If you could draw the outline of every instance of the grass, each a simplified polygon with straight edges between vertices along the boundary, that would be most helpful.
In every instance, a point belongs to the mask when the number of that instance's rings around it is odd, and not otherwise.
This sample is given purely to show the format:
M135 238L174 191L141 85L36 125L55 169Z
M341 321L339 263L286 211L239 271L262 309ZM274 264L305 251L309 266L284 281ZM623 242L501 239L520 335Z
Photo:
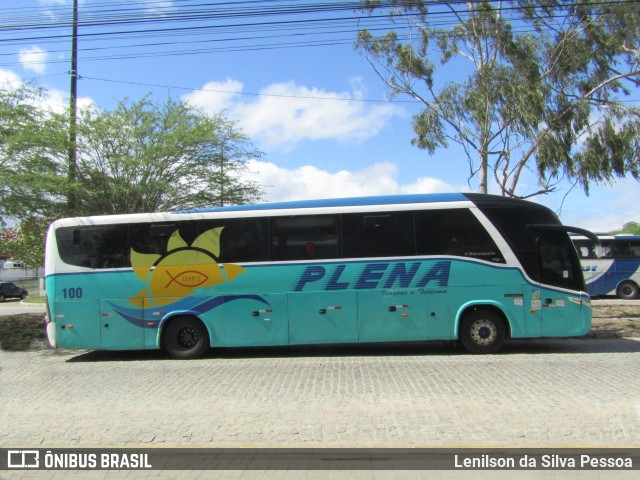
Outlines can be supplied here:
M31 294L22 302L30 304L44 304L45 302L45 298L44 296L36 295L31 295Z

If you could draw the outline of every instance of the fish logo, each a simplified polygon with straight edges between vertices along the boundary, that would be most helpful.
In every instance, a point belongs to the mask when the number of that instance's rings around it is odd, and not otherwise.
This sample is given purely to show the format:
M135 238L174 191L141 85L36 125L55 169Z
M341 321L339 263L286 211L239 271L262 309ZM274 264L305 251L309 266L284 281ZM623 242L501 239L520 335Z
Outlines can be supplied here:
M188 297L196 288L205 288L231 281L241 274L245 272L244 268L233 264L218 265L217 260L220 254L220 236L224 227L219 227L203 232L190 246L185 242L178 230L174 231L167 242L166 253L162 255L154 254L143 254L131 249L131 264L135 274L148 285L135 296L128 301L134 305L149 308L156 306L162 306L173 302L178 298Z

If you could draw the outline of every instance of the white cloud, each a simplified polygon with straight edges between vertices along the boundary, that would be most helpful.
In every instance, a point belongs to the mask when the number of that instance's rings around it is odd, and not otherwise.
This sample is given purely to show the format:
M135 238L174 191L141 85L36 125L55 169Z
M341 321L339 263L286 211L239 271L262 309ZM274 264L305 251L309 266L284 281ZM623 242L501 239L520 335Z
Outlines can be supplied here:
M183 96L183 100L188 103L199 108L210 114L216 114L221 112L230 107L239 96L243 89L243 83L227 78L221 82L208 82L201 89L187 95Z
M64 92L59 89L45 89L42 97L37 99L37 106L53 112L62 113L68 112L69 104L68 92ZM11 90L20 88L24 84L19 76L9 70L4 70L0 69L0 87L11 89ZM82 110L88 108L93 107L96 103L89 97L79 97L77 100L78 109Z
M68 111L69 107L69 97L67 92L55 89L48 89L46 93L43 104L39 105L50 111L60 113L64 113ZM86 97L77 97L77 106L79 110L81 110L95 106L93 99Z
M399 107L389 104L380 104L360 101L362 95L357 82L352 82L352 92L332 92L314 87L300 86L294 82L276 83L263 88L256 96L242 95L243 84L231 79L227 79L223 82L212 82L205 85L202 90L186 95L183 99L191 104L202 108L209 113L218 113L224 110L226 115L237 120L244 132L264 149L277 149L290 152L301 140L334 140L357 143L377 135L393 117L405 114Z
M54 6L61 6L68 5L72 4L72 0L38 0L38 4L45 7ZM80 3L85 3L83 2L85 1L81 0Z
M0 86L11 89L15 89L20 87L23 83L19 76L10 70L6 70L0 69Z
M640 222L640 212L638 208L640 201L640 190L638 181L629 176L609 185L591 185L588 198L581 192L577 192L568 196L565 205L562 210L561 216L563 223L588 229L594 232L608 232L619 229L627 222Z
M176 8L171 0L138 0L138 3L145 4L149 4L146 8L146 15L156 17L163 17L173 12Z
M464 189L450 185L438 179L422 177L410 184L399 184L397 179L398 169L395 165L389 162L376 163L360 170L352 171L345 170L334 172L330 172L311 165L307 165L290 170L268 162L254 160L247 163L249 171L245 176L246 179L255 181L266 187L264 200L269 202L308 199L400 194L405 193L435 193L457 191Z
M46 64L48 53L38 46L31 46L33 47L20 49L18 55L19 60L24 69L38 73L43 73L46 69Z

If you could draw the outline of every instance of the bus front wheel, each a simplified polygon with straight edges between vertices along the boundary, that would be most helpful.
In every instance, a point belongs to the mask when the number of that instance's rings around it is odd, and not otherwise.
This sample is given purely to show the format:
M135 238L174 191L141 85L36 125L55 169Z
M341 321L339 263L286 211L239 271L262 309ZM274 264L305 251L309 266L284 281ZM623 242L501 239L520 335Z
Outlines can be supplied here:
M465 315L461 323L459 333L459 338L463 346L468 352L476 354L488 354L497 352L502 346L506 337L506 331L503 319L497 314L489 310L476 310Z
M164 348L170 356L180 359L189 359L196 358L202 355L210 346L208 331L199 319L187 316L181 316L170 321L165 330L163 336L163 340Z
M639 287L634 283L630 281L625 281L620 284L617 289L617 294L618 298L628 300L634 299L638 298L639 294Z

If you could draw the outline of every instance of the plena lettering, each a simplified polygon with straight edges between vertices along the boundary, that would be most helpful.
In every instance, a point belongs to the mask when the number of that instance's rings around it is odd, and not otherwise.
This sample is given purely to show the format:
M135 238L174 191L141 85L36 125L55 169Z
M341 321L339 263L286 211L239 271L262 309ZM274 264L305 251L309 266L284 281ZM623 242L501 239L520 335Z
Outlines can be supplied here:
M397 288L407 288L444 287L448 286L451 263L450 261L438 261L434 263L428 262L392 263L382 262L368 263L363 266L359 265L340 264L328 266L314 265L306 267L294 284L293 291L303 291L305 287L313 285L315 290L335 291L351 289L361 290L382 288L386 289Z

